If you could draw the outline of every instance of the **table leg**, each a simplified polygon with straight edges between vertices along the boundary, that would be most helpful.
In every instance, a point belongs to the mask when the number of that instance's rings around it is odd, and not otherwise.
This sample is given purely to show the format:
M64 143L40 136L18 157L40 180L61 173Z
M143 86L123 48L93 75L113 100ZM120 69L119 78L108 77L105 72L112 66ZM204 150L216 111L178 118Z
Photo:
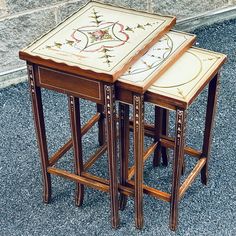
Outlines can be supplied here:
M163 109L162 127L162 134L166 136L168 136L169 126L169 111L167 109ZM168 153L168 149L165 147L161 147L162 158L163 164L164 166L168 166L168 158L169 160Z
M129 105L120 102L119 105L119 137L120 143L119 141L120 147L120 184L125 186L128 178L128 172L129 142ZM124 210L125 207L127 203L127 196L123 194L120 194L120 210Z
M136 228L141 229L143 226L143 186L142 188L143 182L143 160L144 138L144 100L143 95L134 95L133 99L134 119L134 149L135 171L135 216Z
M107 142L107 147L109 167L110 187L111 204L112 222L112 227L116 229L119 225L119 214L118 209L119 211L118 200L118 192L117 171L117 155L116 151L117 147L116 146L116 115L115 100L115 96L114 85L106 85L104 86L105 96L105 110L106 120Z
M155 135L154 142L158 142L157 148L155 149L154 153L153 162L153 166L156 167L160 165L161 155L161 149L160 138L162 131L163 112L163 108L156 106L155 107Z
M184 110L177 109L176 114L176 121L175 142L174 154L173 169L172 188L171 192L170 213L170 229L172 230L176 230L177 226L178 218L178 213L179 195L180 181L182 166L183 162L182 161L184 154L184 149L185 129L185 121L186 119Z
M184 153L183 156L181 160L182 161L181 166L182 166L181 171L181 173L182 177L185 173L186 167L186 163ZM186 132L185 131L187 123L186 124L187 120L185 118L184 128L184 133L183 131L184 135L184 139L186 136ZM187 114L188 110L185 110L185 116L186 118ZM184 147L185 145L185 139L184 141Z
M47 144L45 127L43 110L41 94L41 89L36 84L34 70L33 65L29 64L27 65L28 73L32 103L32 109L33 113L36 132L40 154L43 182L43 200L46 204L50 201L51 197L51 175L47 172L47 168L49 165Z
M101 113L100 114L100 118L98 122L98 141L100 146L102 146L105 142L105 120L103 112L104 112L104 105L98 104L97 105L97 112Z
M74 156L75 174L80 176L82 174L83 168L82 147L81 132L80 111L80 105L79 98L73 97L74 96L70 96L68 97L69 103L69 110L71 122L72 139L74 152ZM81 206L83 202L84 194L84 185L80 184L81 183L76 183L75 203L77 206Z
M210 149L212 136L212 130L214 122L215 113L217 100L217 91L218 79L219 75L217 74L211 81L209 84L208 95L207 107L205 125L204 138L203 142L202 157L206 157L206 163L204 167L202 168L201 173L201 182L206 185L208 181L208 165L210 153Z

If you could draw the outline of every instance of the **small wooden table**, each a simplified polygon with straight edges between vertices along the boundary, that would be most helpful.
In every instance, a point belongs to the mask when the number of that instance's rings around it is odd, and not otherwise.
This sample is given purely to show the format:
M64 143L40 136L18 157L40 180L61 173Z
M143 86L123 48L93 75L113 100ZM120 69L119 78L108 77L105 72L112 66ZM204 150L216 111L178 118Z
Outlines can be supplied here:
M63 22L27 47L20 51L20 58L27 61L33 111L42 167L44 192L43 197L44 202L48 203L51 196L51 174L59 175L77 182L76 204L81 206L83 199L83 186L86 185L109 192L111 197L112 226L116 228L119 224L118 205L118 194L116 152L116 118L114 82L156 43L175 23L175 17L163 16L136 11L99 3L93 1L88 4ZM67 94L69 98L69 107L71 120L72 140L67 143L49 159L48 154L41 94L41 88L44 88ZM100 125L100 140L101 148L90 160L104 152L106 145L108 153L110 179L108 184L103 184L90 176L85 171L86 167L90 166L92 161L83 165L81 142L81 137L97 120ZM79 97L98 103L98 112L85 127L81 129L80 120ZM53 167L57 160L70 148L73 143L74 152L75 174ZM102 111L105 104L107 146L104 142L104 135L102 131L102 125L104 118Z
M144 101L156 105L155 116L155 126L144 126L143 115L140 119L139 113L134 111L134 120L133 124L134 130L134 147L135 153L142 152L144 132L144 127L148 131L148 135L154 137L154 142L145 153L144 157L140 156L140 165L133 167L128 170L128 150L124 148L124 161L120 164L124 166L120 169L125 171L123 178L123 182L128 186L134 186L135 192L139 191L138 199L135 199L135 205L142 201L142 196L143 192L168 202L170 202L170 229L176 230L178 218L178 203L188 188L200 172L202 183L206 185L208 178L208 164L210 149L211 134L214 118L217 96L216 98L218 78L218 73L222 65L226 59L225 55L193 47L188 50L164 73L152 84L144 95ZM171 193L167 193L145 185L143 185L143 163L155 149L154 162L154 166L156 166L161 156L161 148L174 148L173 176ZM201 151L196 150L190 147L186 147L184 142L185 136L186 111L199 94L209 84L207 108L204 134L203 147ZM165 109L176 111L176 126L175 137L173 139L162 133L162 114ZM190 174L180 187L180 178L184 160L184 153L196 157L198 161ZM143 218L142 205L140 205L137 216L140 220ZM123 127L123 132L129 132L129 124L125 123ZM135 184L131 179L135 170ZM138 142L135 132L139 132L139 137ZM129 144L123 144L124 147ZM137 175L140 176L137 181Z
M120 77L116 83L116 98L120 101L119 106L119 113L120 119L119 123L120 135L120 152L121 158L120 163L120 183L125 186L133 186L135 193L135 217L136 227L140 229L143 227L143 160L149 157L155 150L160 148L160 144L153 144L144 152L144 101L144 97L145 93L155 80L159 77L178 60L195 41L196 36L191 34L179 32L172 30L166 34L142 57L132 66L129 69L125 74ZM134 165L128 172L128 159L127 157L129 149L129 122L129 105L133 105L133 114L134 148ZM127 197L121 193L120 208L123 209L125 205ZM166 135L167 122L162 125L163 130L162 134ZM135 174L134 181L127 183L127 179L131 179ZM163 117L163 120L167 121L167 114L165 113ZM163 149L163 155L165 155L165 149ZM154 191L152 195L156 195Z

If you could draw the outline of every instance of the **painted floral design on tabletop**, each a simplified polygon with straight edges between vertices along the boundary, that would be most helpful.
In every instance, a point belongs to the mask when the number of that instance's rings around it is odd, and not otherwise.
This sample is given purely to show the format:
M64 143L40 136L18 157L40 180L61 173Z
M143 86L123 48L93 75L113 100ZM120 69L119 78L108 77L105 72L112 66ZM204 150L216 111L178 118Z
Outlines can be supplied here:
M89 32L89 33L91 36L90 35L91 43L92 43L96 41L100 41L106 39L112 39L112 37L109 33L108 30L103 30L99 29L101 30L97 30L93 32Z
M73 30L70 36L62 42L54 42L54 44L46 46L47 49L59 51L57 52L62 53L69 53L75 56L79 59L85 58L86 54L83 53L98 53L98 57L105 63L110 67L112 62L112 58L115 57L114 48L119 47L123 45L128 42L130 37L129 34L135 33L135 30L145 30L146 27L150 27L154 25L159 23L158 21L151 24L147 23L143 25L138 23L135 27L133 27L126 25L126 26L119 22L104 21L103 16L94 8L91 13L90 18L91 20L89 25L83 26Z
M170 55L172 51L173 47L173 42L171 38L166 33L158 42L158 43L153 46L137 63L130 67L128 71L124 74L124 76L131 75L133 75L145 72L156 68L167 59Z
M184 63L179 61L177 63L175 67L173 67L172 71L167 75L162 76L162 78L152 85L152 89L163 92L171 94L186 100L188 96L192 89L196 87L198 83L202 81L202 79L207 72L213 68L216 61L222 58L222 57L202 51L200 52L196 49L189 49L184 55ZM174 75L178 74L178 71L183 71L186 73L181 73L181 77L177 80L173 79ZM186 68L191 68L191 70L186 70Z

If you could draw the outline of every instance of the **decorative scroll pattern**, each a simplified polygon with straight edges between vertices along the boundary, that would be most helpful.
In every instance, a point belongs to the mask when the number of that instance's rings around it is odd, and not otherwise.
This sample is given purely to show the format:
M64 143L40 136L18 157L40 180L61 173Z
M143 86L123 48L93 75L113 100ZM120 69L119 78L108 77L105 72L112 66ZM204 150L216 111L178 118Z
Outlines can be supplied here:
M96 15L99 13L94 9L93 9L91 18L95 19L89 23L92 24L79 27L73 30L70 36L68 36L68 39L65 39L65 42L54 42L54 45L47 45L46 47L49 49L55 49L59 51L66 51L70 49L75 52L88 52L88 53L100 51L105 48L112 48L121 46L129 40L129 36L124 30L124 25L120 23L116 22L108 22L102 19L103 15Z
M144 122L144 111L143 113L144 107L144 100L143 96L136 96L135 94L134 99L134 109L135 111L134 112L135 114L134 121L135 128L137 131ZM141 117L139 117L140 111L141 109L142 113L141 111ZM142 124L139 123L141 122Z
M134 113L134 149L135 171L135 179L134 177L135 183L135 217L136 227L141 228L142 228L143 224L143 185L142 187L143 181L143 157L144 135L144 108L143 95L134 95L133 99Z
M180 141L182 137L183 140L181 141L185 142L184 139L185 141L186 125L186 112L182 110L177 110L177 122L176 120L177 124L176 126L177 132L177 145L180 145ZM183 144L184 146L184 143Z
M194 48L190 48L183 56L152 85L149 89L149 91L158 94L166 96L177 99L181 101L189 102L197 90L201 88L201 84L202 86L207 78L208 79L210 74L221 65L222 61L225 57L223 54L217 53L201 49Z
M173 37L173 35L171 34L166 34L142 57L139 61L129 68L129 70L121 77L125 78L129 75L137 75L141 74L158 67L166 58L168 58L171 53L173 49L173 43L171 36Z
M124 119L124 106L122 105L120 105L119 114L120 119L123 121Z
M64 42L62 41L54 42L54 44L45 46L47 49L57 51L60 53L72 53L77 56L81 58L88 57L85 55L81 56L81 53L95 53L97 52L102 54L99 58L110 67L111 65L112 59L115 55L112 49L124 45L130 38L128 33L133 32L136 30L145 30L146 27L150 27L160 22L148 23L144 24L146 25L139 24L135 27L124 26L124 24L117 22L108 21L104 20L104 16L101 14L94 7L91 13L90 18L92 18L91 24L79 27L73 30L70 36Z
M174 56L182 52L183 49L193 41L194 37L195 36L187 34L171 31L166 34L143 56L133 65L129 69L119 80L124 82L129 81L133 83L140 83L138 84L144 83L147 81L160 71L163 67L167 65Z
M107 119L108 119L110 123L111 119L112 114L110 113L114 113L116 112L115 109L115 100L114 85L106 85L104 86L105 90L105 107L107 111L107 117L108 115Z
M34 75L33 66L32 65L28 65L28 72L30 83L30 89L33 96L35 93L35 88Z
M74 110L74 101L73 96L69 96L70 109L72 113Z
M111 74L122 68L127 63L151 41L155 37L162 31L166 31L167 26L174 24L174 17L164 16L152 14L147 14L142 12L124 9L96 2L91 2L53 29L41 37L26 48L21 51L30 56L37 56L46 60L51 60L57 63L64 63L69 66L78 66L82 69L90 69L94 72L105 72Z

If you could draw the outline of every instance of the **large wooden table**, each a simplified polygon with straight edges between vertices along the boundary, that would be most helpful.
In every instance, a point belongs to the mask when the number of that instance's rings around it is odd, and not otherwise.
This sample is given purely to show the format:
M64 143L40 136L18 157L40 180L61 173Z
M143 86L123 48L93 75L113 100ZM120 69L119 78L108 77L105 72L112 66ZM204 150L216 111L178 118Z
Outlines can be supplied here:
M116 145L116 118L114 83L169 30L175 23L175 17L163 16L116 7L95 2L91 2L53 29L24 49L20 51L20 58L27 61L33 112L42 165L43 181L43 199L47 204L51 197L51 174L56 174L77 182L76 204L81 206L83 199L83 190L85 185L109 192L111 197L112 226L116 228L119 224L118 205L118 195ZM67 94L69 99L69 107L71 122L72 139L49 159L48 153L41 93L41 88L44 88ZM83 164L81 138L97 120L99 124L99 141L101 148L91 157L90 162ZM93 161L107 149L108 153L109 167L109 182L104 184L84 171L93 163ZM79 98L83 98L98 103L98 112L82 129L80 122ZM53 166L56 162L72 145L74 150L75 172L71 173ZM105 109L107 141L104 140L103 124L104 120L103 109L104 104ZM140 105L139 96L134 97L135 105Z

